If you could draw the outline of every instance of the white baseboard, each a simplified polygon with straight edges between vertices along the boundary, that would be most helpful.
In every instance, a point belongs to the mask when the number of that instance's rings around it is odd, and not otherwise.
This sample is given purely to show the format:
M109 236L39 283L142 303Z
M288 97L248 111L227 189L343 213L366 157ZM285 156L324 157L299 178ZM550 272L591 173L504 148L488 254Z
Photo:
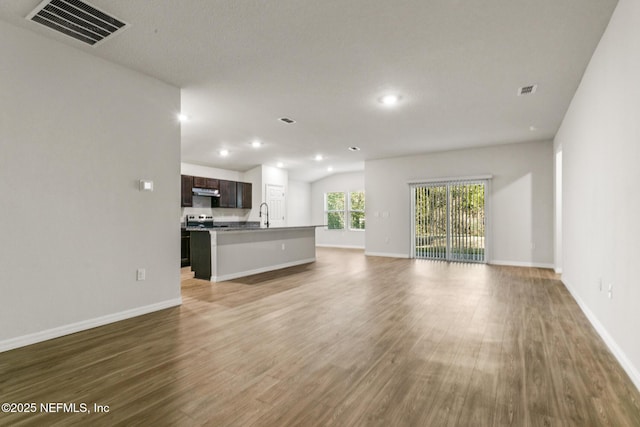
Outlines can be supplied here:
M510 261L494 260L490 260L487 264L496 265L508 266L523 267L529 267L538 268L553 269L554 265L551 263L540 263L530 262Z
M614 356L618 361L629 376L636 387L640 392L640 371L629 359L594 313L589 308L574 290L570 284L563 280L561 281L568 290L596 331L598 333Z
M316 261L316 257L306 259L294 261L276 265L263 267L256 269L224 275L216 276L212 276L211 279L212 282L218 282L230 280L238 278L266 272L290 267L314 262Z
M128 310L78 322L22 336L0 341L0 352L6 351L48 340L97 327L135 317L168 308L178 306L182 304L182 297Z
M410 258L408 254L391 253L371 252L365 252L366 257L367 256L385 257L398 258L403 258L407 259Z
M562 269L560 268L554 268L554 272L557 274L562 274Z
M316 244L316 247L336 248L347 249L356 249L365 250L364 246L350 245L345 245L325 244Z

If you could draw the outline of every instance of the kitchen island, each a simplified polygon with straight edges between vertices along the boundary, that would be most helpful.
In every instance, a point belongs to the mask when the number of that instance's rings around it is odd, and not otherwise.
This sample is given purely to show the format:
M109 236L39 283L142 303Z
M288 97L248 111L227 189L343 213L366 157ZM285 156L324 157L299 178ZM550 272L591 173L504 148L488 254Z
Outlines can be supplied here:
M192 230L191 235L191 267L196 278L218 282L312 262L316 261L315 246L315 226L298 226L292 227L257 228L253 227L245 228L220 228Z

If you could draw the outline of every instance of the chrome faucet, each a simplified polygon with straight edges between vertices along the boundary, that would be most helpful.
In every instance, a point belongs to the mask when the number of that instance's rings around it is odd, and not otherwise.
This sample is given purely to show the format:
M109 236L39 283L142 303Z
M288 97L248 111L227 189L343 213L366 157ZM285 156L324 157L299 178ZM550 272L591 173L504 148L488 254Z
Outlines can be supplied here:
M266 202L262 202L259 207L259 218L263 217L262 216L262 209L263 205L265 206L266 210L266 227L269 228L269 212L268 205Z

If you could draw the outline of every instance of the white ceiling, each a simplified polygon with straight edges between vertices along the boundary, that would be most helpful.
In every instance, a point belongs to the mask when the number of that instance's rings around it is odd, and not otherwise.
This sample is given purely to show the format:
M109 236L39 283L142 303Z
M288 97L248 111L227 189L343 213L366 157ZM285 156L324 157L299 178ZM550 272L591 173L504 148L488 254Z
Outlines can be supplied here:
M182 88L182 109L192 120L182 125L182 161L241 171L263 164L273 165L282 160L292 179L312 181L329 174L326 167L333 166L333 173L361 169L365 160L452 149L553 138L618 0L496 0L474 1L450 0L345 0L341 1L263 0L206 1L196 0L88 0L94 5L132 25L127 30L94 48L23 19L41 0L1 0L0 18ZM403 99L394 109L382 107L377 98L389 92L399 92ZM530 84L539 85L535 95L517 97L517 88ZM257 137L265 144L257 150L251 147L250 142ZM290 126L277 120L286 116L298 121ZM225 159L217 154L221 147L231 151ZM326 157L321 163L312 159L318 152ZM362 148L360 152L347 151L353 144Z

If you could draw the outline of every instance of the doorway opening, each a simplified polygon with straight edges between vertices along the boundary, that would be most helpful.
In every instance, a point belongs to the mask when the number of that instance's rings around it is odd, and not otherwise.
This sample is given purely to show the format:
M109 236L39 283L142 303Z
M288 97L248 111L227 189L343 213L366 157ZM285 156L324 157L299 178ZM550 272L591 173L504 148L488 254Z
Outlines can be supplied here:
M562 273L562 202L563 198L562 191L562 154L562 149L561 146L555 155L555 198L554 237L554 271L559 274Z

